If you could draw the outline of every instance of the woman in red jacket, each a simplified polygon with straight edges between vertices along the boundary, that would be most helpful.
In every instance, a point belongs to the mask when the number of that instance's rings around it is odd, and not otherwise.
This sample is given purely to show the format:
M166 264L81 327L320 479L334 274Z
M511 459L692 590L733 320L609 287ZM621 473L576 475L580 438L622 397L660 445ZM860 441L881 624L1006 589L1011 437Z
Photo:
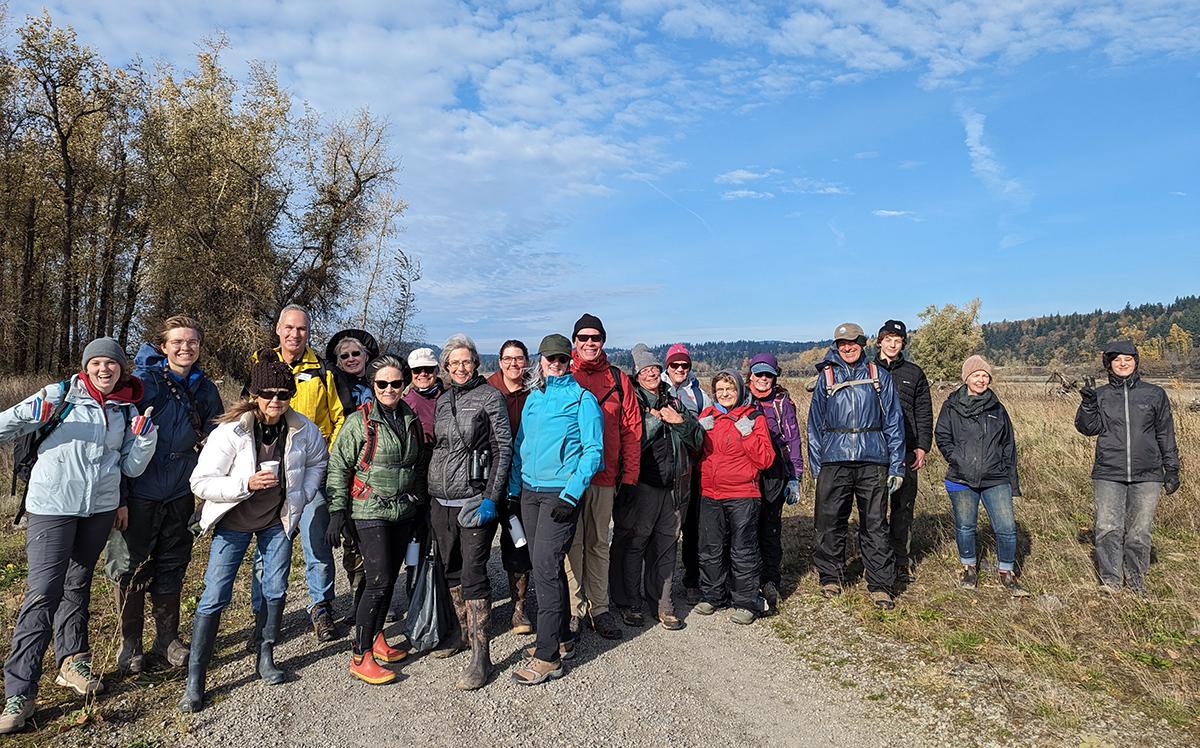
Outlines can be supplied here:
M711 615L719 608L730 604L726 590L730 570L726 565L724 549L728 543L732 580L732 605L735 609L729 620L742 625L753 623L762 607L758 595L761 564L757 533L760 497L759 474L773 463L775 456L766 421L753 405L740 405L746 401L746 389L740 374L724 369L711 381L715 403L702 411L699 420L705 432L701 464L701 493L699 517L701 583L702 601L693 608L699 615Z

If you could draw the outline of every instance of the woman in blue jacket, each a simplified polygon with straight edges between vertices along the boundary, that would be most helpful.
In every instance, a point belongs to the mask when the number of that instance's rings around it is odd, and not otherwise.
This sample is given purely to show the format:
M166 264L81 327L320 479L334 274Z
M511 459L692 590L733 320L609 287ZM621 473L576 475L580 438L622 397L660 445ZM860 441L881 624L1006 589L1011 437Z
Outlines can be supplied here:
M0 733L18 732L35 710L43 657L53 635L59 672L54 682L86 697L102 691L101 679L92 671L88 629L91 583L96 563L114 522L121 530L126 516L120 500L120 478L140 476L153 456L157 439L149 411L140 417L133 405L142 395L142 382L127 373L125 353L114 339L102 337L85 346L81 371L63 383L50 385L0 414L0 440L12 440L52 423L56 424L39 446L28 485L26 549L28 571L26 592L13 630L11 650L4 666L6 703L0 718Z
M163 322L152 343L144 343L135 358L135 373L145 388L137 406L143 411L153 408L159 441L153 458L143 475L129 480L128 527L110 540L106 556L116 588L122 640L117 662L121 672L142 672L145 595L150 592L156 632L151 654L175 667L185 665L189 650L178 637L181 589L191 556L193 538L187 526L196 504L188 480L196 465L200 448L224 409L217 387L197 365L204 333L198 321L186 316L172 316Z
M532 388L521 414L521 425L515 437L508 492L512 502L519 499L533 567L532 572L538 603L536 644L525 651L530 657L513 675L513 680L524 685L535 685L564 675L562 661L574 656L574 643L569 627L568 587L563 562L574 538L580 502L591 480L603 464L602 414L597 399L570 376L571 344L564 336L553 334L544 338L537 352L541 355L540 368L534 370Z

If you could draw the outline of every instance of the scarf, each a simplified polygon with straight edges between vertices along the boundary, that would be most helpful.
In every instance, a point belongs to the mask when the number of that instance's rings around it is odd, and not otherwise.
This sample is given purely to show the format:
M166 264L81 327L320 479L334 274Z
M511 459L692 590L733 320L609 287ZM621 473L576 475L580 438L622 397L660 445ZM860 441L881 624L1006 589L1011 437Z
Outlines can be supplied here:
M972 395L964 383L952 396L952 407L966 418L974 418L993 407L997 400L996 396L990 388L978 396Z

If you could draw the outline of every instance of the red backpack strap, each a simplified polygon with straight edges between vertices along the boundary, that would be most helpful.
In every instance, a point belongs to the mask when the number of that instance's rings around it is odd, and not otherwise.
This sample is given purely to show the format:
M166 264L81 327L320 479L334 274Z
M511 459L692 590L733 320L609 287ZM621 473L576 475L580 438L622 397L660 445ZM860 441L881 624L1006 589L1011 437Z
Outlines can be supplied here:
M372 401L369 401L359 408L363 416L366 434L365 445L356 467L356 472L368 470L372 465L378 442L377 424L370 419Z
M827 393L827 395L832 396L834 389L834 372L832 366L826 366L823 371Z
M877 364L873 361L868 361L868 366L870 378L873 386L877 393L877 394L881 394L881 387Z

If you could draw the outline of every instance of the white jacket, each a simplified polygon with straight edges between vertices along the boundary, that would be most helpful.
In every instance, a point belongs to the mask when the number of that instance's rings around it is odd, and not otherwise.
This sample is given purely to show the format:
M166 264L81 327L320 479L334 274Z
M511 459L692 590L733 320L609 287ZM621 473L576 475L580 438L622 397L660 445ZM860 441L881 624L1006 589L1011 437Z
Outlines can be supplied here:
M253 492L248 486L248 480L258 469L258 455L253 436L255 412L249 411L236 421L220 424L209 436L190 479L192 491L205 502L201 510L200 525L202 531L207 531L238 503L251 497ZM281 465L287 497L279 514L288 537L294 537L303 508L321 494L328 458L328 450L320 429L310 420L294 410L288 410L284 416L287 427L284 454Z

